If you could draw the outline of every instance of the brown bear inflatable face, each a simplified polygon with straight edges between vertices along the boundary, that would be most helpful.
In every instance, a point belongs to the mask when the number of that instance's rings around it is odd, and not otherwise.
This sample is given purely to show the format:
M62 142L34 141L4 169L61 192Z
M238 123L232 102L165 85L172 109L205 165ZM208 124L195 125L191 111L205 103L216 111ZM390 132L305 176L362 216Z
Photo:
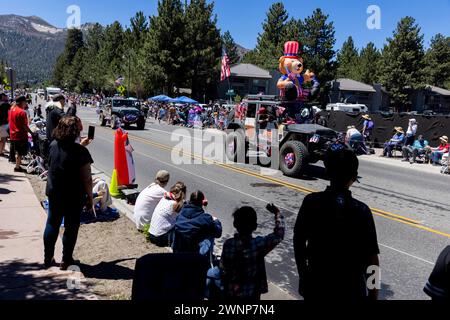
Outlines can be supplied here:
M303 72L304 68L303 61L302 57L297 59L283 57L280 59L279 70L282 74L286 75L289 73L293 73L299 75Z

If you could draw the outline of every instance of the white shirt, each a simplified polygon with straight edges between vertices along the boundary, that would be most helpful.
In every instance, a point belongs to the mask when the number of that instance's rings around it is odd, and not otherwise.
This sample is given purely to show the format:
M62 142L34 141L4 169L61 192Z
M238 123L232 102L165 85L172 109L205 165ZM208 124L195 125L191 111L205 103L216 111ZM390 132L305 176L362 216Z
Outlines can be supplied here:
M174 227L178 213L173 209L178 202L163 197L158 204L155 209L151 220L150 229L150 234L156 237L162 236L168 232Z
M163 197L166 191L162 187L155 183L151 185L141 192L137 199L136 204L134 210L134 217L137 229L143 230L144 226L151 223L152 216L155 209L159 202Z

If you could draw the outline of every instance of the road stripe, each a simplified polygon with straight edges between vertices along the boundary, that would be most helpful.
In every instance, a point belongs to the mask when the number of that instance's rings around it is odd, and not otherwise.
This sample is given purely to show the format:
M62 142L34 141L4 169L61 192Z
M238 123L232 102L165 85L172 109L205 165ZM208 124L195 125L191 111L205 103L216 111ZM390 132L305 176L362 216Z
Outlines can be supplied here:
M256 173L249 170L221 163L214 160L205 159L205 158L177 148L165 145L140 137L132 135L129 135L130 140L134 140L149 145L172 152L176 150L193 158L199 159L211 164L221 167L230 171L254 177L259 179L286 187L292 190L295 190L307 194L313 193L317 191L296 185L289 182ZM388 212L375 208L371 208L374 215L381 217L407 225L425 231L448 238L450 238L450 234L427 227L421 224L421 222L396 214Z
M142 156L156 161L180 171L204 180L215 184L246 196L267 204L269 202L265 200L242 191L229 186L225 185L213 180L199 175L181 168L180 167L163 161L157 158L150 156L139 151L135 150L134 152ZM381 243L379 245L386 248L396 252L416 259L431 265L434 265L434 263L414 255L410 254L406 252ZM278 205L277 206L281 209L291 213L296 214L298 213ZM102 137L98 137L102 140L112 143L111 141ZM168 150L171 150L171 148L164 148Z
M408 253L403 251L386 245L379 243L379 245L386 248L391 250L405 255L416 259L426 263L433 266L436 264L432 262L419 257Z

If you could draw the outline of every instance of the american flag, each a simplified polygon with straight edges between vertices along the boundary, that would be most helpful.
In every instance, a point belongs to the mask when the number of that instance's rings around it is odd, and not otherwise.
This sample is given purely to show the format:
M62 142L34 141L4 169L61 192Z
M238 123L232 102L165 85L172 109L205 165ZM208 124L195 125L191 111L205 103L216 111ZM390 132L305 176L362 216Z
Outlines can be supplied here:
M221 81L223 81L231 76L230 61L229 59L226 51L224 47L222 50L222 57L221 76Z

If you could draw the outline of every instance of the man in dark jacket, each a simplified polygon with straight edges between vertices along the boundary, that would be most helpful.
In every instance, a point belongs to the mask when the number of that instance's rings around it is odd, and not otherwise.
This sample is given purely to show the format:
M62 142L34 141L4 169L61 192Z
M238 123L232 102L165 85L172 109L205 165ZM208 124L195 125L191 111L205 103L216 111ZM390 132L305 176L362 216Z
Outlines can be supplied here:
M46 124L47 134L47 138L49 143L54 140L53 139L52 134L54 129L58 126L60 119L66 115L64 111L65 101L65 97L62 95L58 95L54 97L53 98L53 103L48 106L47 109L47 119Z
M204 194L200 191L195 191L190 198L190 202L183 207L177 219L174 230L174 242L173 249L174 253L195 253L200 251L200 244L205 240L211 240L215 238L220 238L222 234L222 226L220 221L205 212L203 208L206 204L206 200Z

